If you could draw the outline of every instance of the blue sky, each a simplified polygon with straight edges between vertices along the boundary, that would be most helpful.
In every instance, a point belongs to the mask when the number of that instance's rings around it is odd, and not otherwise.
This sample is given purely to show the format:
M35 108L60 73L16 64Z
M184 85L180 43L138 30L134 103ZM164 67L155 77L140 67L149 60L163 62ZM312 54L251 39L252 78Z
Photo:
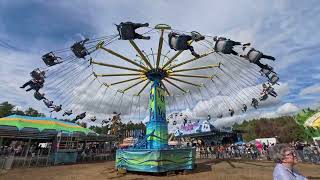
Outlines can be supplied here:
M213 1L209 0L191 1L170 1L166 0L160 1L109 1L95 0L85 1L75 0L67 1L59 0L55 1L33 0L26 1L14 0L1 0L0 5L0 55L1 59L0 74L0 101L9 101L23 108L30 106L36 107L44 112L47 112L42 103L35 101L30 93L26 93L18 87L29 78L29 72L36 67L45 67L40 58L43 54L53 49L59 49L69 45L83 36L88 37L97 37L115 33L115 28L113 24L123 21L148 22L153 25L160 23L167 23L179 29L188 31L195 30L211 35L220 35L244 42L251 42L256 48L276 57L277 61L271 64L280 77L282 86L280 90L282 95L272 107L266 107L265 109L239 116L246 118L254 117L257 113L263 116L269 116L286 114L280 112L294 112L301 108L318 106L320 94L320 60L320 3L316 0L300 1L272 0L258 1L251 0L231 1ZM235 121L227 119L223 122Z

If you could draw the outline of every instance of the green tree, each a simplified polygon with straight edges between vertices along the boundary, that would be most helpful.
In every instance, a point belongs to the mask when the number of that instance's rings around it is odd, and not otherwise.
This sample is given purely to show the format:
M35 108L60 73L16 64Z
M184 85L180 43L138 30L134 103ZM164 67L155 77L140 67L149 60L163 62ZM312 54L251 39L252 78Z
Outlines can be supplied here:
M30 107L25 111L25 115L35 117L44 117L46 116L42 113L39 113L37 110Z
M14 108L15 106L7 102L4 102L0 104L0 118L8 116L13 114Z
M310 140L312 134L316 134L316 131L310 129L306 129L301 125L296 122L293 117L289 116L283 116L285 117L280 117L268 119L266 118L256 119L249 121L244 121L242 124L234 126L234 129L240 130L244 131L243 138L245 141L249 141L253 140L257 138L278 137L279 142L289 142L299 140Z
M17 109L13 111L13 114L24 116L25 115L24 111Z

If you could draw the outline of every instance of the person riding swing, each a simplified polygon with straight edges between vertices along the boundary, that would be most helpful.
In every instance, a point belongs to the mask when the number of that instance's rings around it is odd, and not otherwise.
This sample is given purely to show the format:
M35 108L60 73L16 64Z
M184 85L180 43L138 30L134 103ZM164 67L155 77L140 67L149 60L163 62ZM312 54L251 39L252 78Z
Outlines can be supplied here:
M54 66L54 65L62 63L62 61L57 60L62 58L60 57L58 57L53 54L53 52L50 52L42 56L42 59L46 65L50 67L50 66Z
M54 108L49 112L53 112L53 111L57 112L61 111L62 107L62 105L58 105L60 106L55 106L51 107Z
M143 27L148 27L149 25L149 23L143 23L145 24L140 23L126 22L122 22L118 25L116 25L117 29L119 33L120 37L119 39L124 40L131 40L138 39L149 40L150 38L150 36L144 36L135 32L136 29Z
M214 36L213 40L215 41L214 50L218 52L220 52L224 54L229 54L238 55L238 53L237 52L233 50L233 47L237 45L241 45L241 42L234 41L226 38L224 37L220 37ZM247 46L251 44L249 43L247 43L242 45Z
M247 106L248 105L244 104L242 106L242 110L241 108L242 112L246 112L247 110Z
M64 115L71 116L69 115L73 114L72 110L66 110L62 116L66 116Z
M89 42L89 40L87 37L86 39L75 43L71 46L71 49L74 54L77 58L82 58L84 59L87 55L91 54L89 52L84 45L88 40Z
M197 58L201 57L200 56L200 55L196 53L193 47L193 46L190 45L192 41L196 41L204 40L205 38L205 37L194 31L191 35L181 34L175 32L171 32L168 34L169 44L170 48L176 50L174 51L190 50L191 54Z
M267 69L270 68L266 65L261 63L260 60L263 58L268 59L274 61L275 61L275 58L272 56L266 55L259 51L253 48L246 46L248 45L243 45L242 51L243 49L243 54L239 56L246 59L251 63L253 63L257 65L261 68L263 69Z
M253 106L256 110L258 108L259 104L258 100L256 98L252 98L251 106Z
M53 101L51 101L47 99L46 99L42 101L44 102L44 103L48 108L52 108L53 106Z
M41 92L35 91L34 94L35 99L39 100L39 101L47 98L45 98L45 93L41 93L43 94L39 93Z

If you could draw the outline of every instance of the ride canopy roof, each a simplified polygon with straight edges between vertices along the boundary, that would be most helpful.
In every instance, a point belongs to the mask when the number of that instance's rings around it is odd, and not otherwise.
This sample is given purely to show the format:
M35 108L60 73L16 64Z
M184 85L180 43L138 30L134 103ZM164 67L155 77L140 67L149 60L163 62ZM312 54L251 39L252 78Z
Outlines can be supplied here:
M18 115L12 115L2 118L0 118L0 126L12 126L16 127L19 131L23 129L24 128L34 128L39 130L40 132L46 129L51 130L55 130L59 132L65 132L69 133L80 132L87 134L86 135L90 133L95 134L92 130L85 128L82 127L74 123L62 121L53 118L39 117L22 116Z

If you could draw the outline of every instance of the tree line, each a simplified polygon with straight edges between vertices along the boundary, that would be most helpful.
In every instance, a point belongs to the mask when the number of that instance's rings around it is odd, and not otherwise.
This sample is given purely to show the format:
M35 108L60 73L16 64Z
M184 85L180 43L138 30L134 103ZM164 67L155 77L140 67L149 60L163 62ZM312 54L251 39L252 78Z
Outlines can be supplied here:
M117 131L119 137L124 137L133 134L134 129L135 130L140 130L144 133L146 128L145 126L142 122L138 123L134 123L130 121L130 122L126 124L121 122L121 118L118 124L111 124L103 126L94 126L86 127L88 126L86 122L75 122L79 125L85 128L88 128L94 131L99 134L108 134L111 129L114 126L118 126L115 128L119 129ZM16 114L17 115L29 116L36 117L45 117L45 114L40 112L37 110L31 107L24 111L18 109L17 106L6 101L7 102L2 102L0 105L0 118L5 117ZM64 119L64 121L70 121L70 119Z
M45 117L45 114L42 113L35 109L31 107L24 111L20 110L14 105L6 101L7 102L2 102L0 105L0 118L15 114L18 115L23 115L35 117Z
M301 111L303 112L293 116L286 116L274 118L266 118L254 119L249 121L245 121L240 124L235 123L233 126L233 129L240 130L244 132L243 137L245 141L250 141L258 138L277 137L280 142L303 141L311 141L312 137L316 137L320 136L320 128L304 127L303 125L306 119L317 112L319 110L313 110L309 108ZM146 127L142 122L138 123L134 123L130 122L126 124L121 122L121 120L116 124L111 124L99 127L100 126L94 126L88 127L99 134L108 134L112 128L117 128L117 134L122 137L125 137L132 134L134 130L140 130L145 132ZM15 114L19 115L23 115L35 117L44 117L46 115L31 107L24 111L20 110L14 105L6 101L0 104L0 118ZM83 127L87 127L87 124L84 122L78 122L79 125Z
M305 127L301 123L297 122L294 116L282 116L284 117L270 118L265 118L255 119L238 124L237 123L233 125L233 129L239 130L243 131L243 138L246 142L259 138L264 138L275 137L281 142L286 143L294 141L312 141L312 138L320 136L320 128Z
M112 134L112 129L116 129L116 134L118 139L122 139L127 137L131 137L135 135L141 134L141 135L145 134L146 130L146 126L142 122L138 123L134 123L131 121L127 123L124 123L120 121L118 124L115 124L115 123L103 126L91 126L88 128L99 134Z

